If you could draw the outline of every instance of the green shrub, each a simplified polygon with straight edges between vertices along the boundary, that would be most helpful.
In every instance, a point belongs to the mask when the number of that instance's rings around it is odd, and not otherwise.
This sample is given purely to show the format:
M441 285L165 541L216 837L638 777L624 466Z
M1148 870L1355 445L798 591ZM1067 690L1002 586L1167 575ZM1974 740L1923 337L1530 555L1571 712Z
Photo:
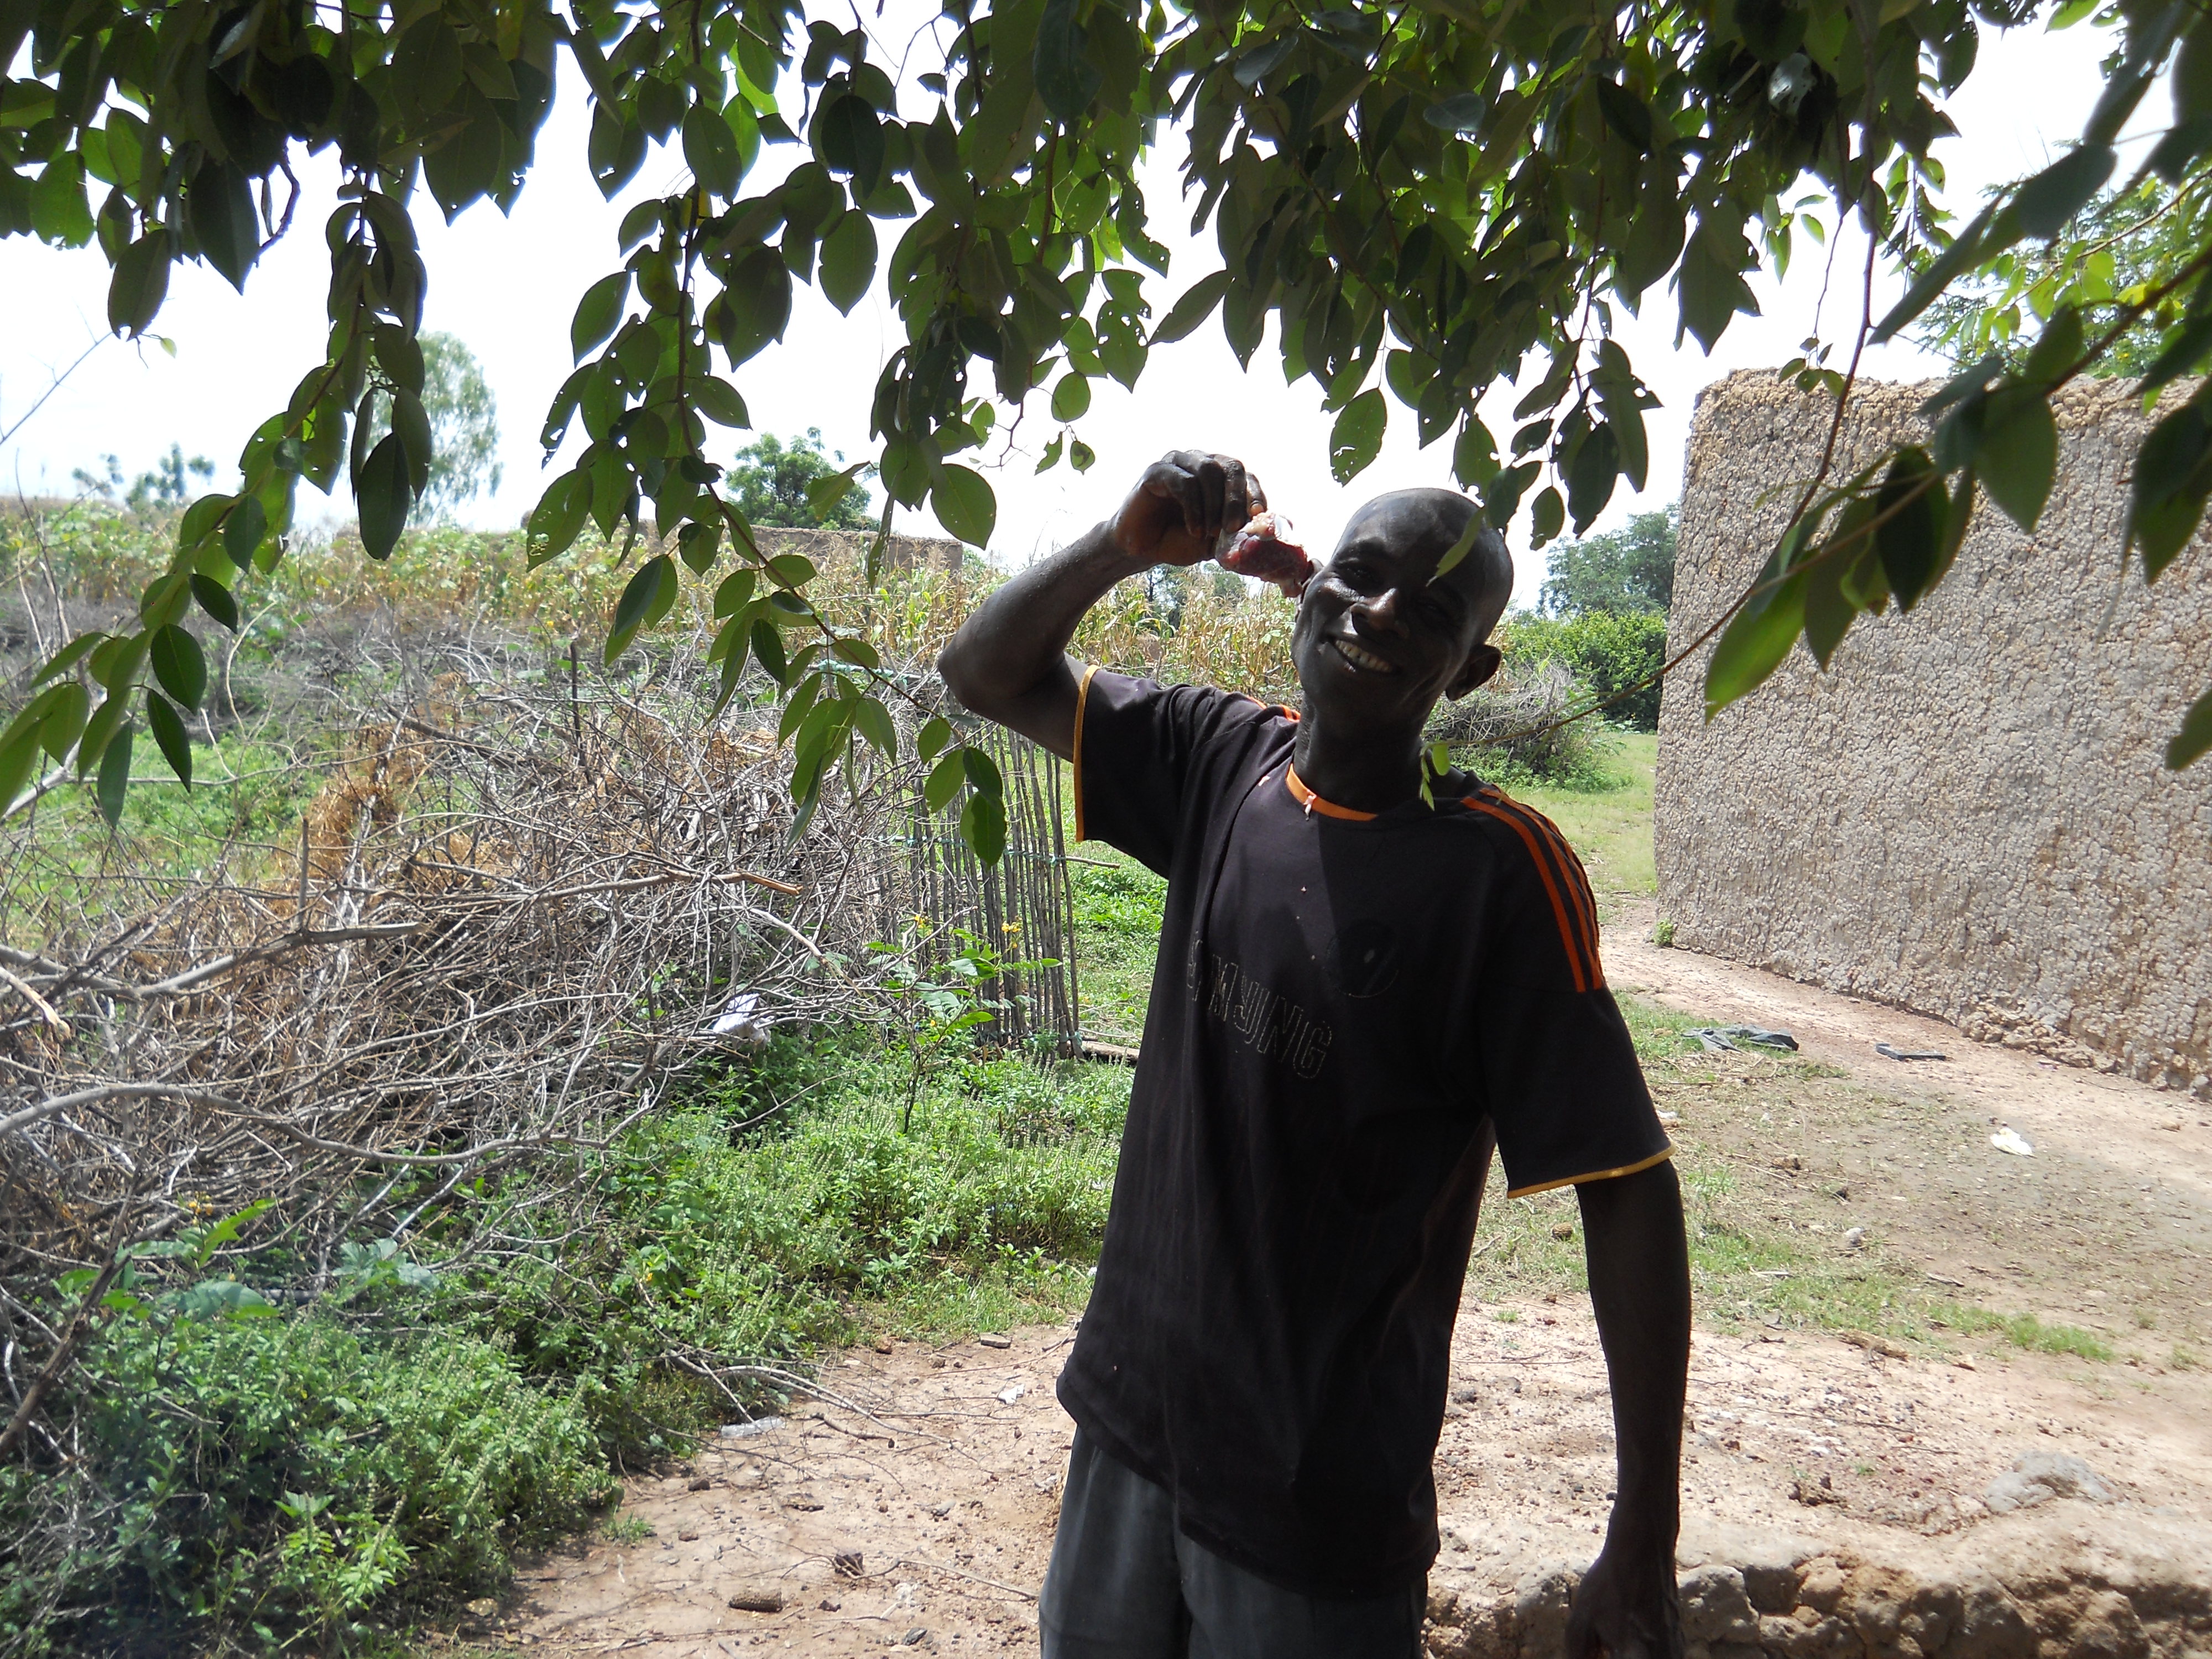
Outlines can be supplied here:
M0 1476L0 1639L36 1649L158 1651L230 1641L265 1647L295 1641L343 1643L367 1615L405 1603L480 1593L501 1581L514 1547L550 1540L607 1490L604 1458L584 1414L570 1401L528 1385L506 1354L475 1338L434 1333L379 1340L349 1330L326 1310L247 1320L117 1319L90 1349L70 1385L82 1455L67 1476L11 1465ZM49 1510L65 1479L82 1499L63 1549L36 1560L31 1540L55 1536Z
M1565 667L1596 702L1620 697L1605 708L1601 719L1645 732L1656 731L1662 694L1661 684L1641 684L1659 672L1666 659L1667 617L1659 611L1613 612L1593 611L1564 620L1526 615L1513 616L1498 636L1511 667L1557 661Z

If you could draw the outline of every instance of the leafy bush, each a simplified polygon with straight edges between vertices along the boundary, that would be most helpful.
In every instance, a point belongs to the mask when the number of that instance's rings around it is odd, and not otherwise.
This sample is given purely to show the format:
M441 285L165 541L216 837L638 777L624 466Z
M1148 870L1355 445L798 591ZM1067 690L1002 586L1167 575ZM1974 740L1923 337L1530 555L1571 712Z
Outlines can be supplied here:
M1615 784L1589 721L1566 719L1589 700L1567 667L1556 661L1539 660L1531 665L1509 656L1506 668L1491 683L1461 700L1438 703L1424 733L1430 743L1443 742L1453 751L1455 763L1500 787L1510 788L1535 784L1565 789L1603 790Z
M478 1593L504 1576L512 1548L553 1538L607 1492L605 1462L586 1417L572 1401L526 1382L509 1357L479 1339L434 1332L379 1339L350 1330L327 1310L286 1317L114 1320L73 1380L81 1455L66 1477L10 1465L0 1474L0 1639L27 1649L162 1650L225 1638L252 1645L346 1639L366 1615L416 1598ZM65 1484L79 1501L58 1553L52 1509Z
M1642 685L1657 673L1666 660L1667 620L1662 612L1590 611L1565 620L1525 615L1510 617L1498 638L1510 667L1559 662L1587 689L1593 701L1608 702L1602 715L1614 723L1645 732L1656 731L1662 687L1657 681Z

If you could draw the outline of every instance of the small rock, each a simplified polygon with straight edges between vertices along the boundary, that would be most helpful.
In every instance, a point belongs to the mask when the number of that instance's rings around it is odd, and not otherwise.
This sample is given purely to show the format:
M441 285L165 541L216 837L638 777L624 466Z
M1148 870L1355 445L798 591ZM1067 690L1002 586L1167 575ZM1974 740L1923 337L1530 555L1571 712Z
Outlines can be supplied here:
M2062 1454L2033 1453L2023 1455L2014 1465L2014 1473L2048 1486L2058 1496L2075 1498L2098 1504L2115 1502L2115 1494L2087 1463L2079 1459Z
M949 1515L952 1507L951 1504L948 1501L928 1506L928 1514L938 1519L945 1519Z
M1551 1236L1554 1240L1564 1242L1571 1240L1574 1236L1574 1227L1570 1224L1563 1222L1553 1224L1551 1230Z
M785 1500L785 1507L795 1510L808 1512L820 1511L823 1507L823 1501L811 1493L798 1493Z
M887 1355L892 1352L894 1345L889 1338L878 1338L873 1345L873 1348L876 1352Z
M495 1599L487 1597L471 1601L465 1604L465 1610L471 1617L480 1620L487 1620L495 1617L500 1610L498 1602Z
M1798 1592L1800 1602L1820 1614L1833 1613L1847 1586L1847 1577L1839 1563L1832 1556L1820 1556L1806 1563Z
M1454 1403L1464 1405L1478 1403L1481 1397L1480 1388L1473 1384L1463 1384L1453 1389L1450 1397Z
M840 1598L834 1596L825 1596L817 1604L818 1610L833 1613L842 1610L842 1601Z
M697 1541L702 1534L696 1530L683 1530L678 1533L678 1537L680 1541Z
M731 1595L727 1599L727 1606L733 1610L770 1614L781 1613L785 1602L780 1591L742 1591Z
M1866 1235L1866 1229L1862 1226L1853 1226L1844 1232L1842 1241L1844 1249L1856 1249L1863 1246Z
M977 1340L980 1345L993 1349L1007 1349L1011 1347L1011 1338L1006 1334L996 1333L983 1333L979 1334Z
M900 1645L915 1646L921 1644L928 1638L929 1632L926 1627L915 1626L907 1631L900 1639Z
M832 1554L832 1570L837 1576L851 1577L863 1577L864 1570L863 1553L858 1550L839 1550Z
M705 1476L695 1476L687 1482L687 1491L693 1492L707 1491L714 1486L713 1477Z
M1760 1628L1747 1594L1742 1575L1734 1567L1712 1565L1697 1568L1680 1580L1679 1591L1682 1632L1687 1643L1712 1644L1757 1643Z
M1791 1495L1796 1501L1808 1505L1838 1504L1844 1501L1842 1495L1833 1491L1832 1476L1824 1473L1816 1479L1800 1474L1792 1481Z

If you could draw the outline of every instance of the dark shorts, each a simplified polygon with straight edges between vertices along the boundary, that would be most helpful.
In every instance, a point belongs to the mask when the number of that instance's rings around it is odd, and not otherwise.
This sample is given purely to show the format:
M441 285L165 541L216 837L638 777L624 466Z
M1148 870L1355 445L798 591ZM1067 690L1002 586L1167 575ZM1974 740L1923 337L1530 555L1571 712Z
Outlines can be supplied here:
M1170 1494L1107 1456L1079 1429L1075 1436L1055 1540L1039 1606L1043 1659L1419 1659L1425 1603L1425 1579L1383 1596L1352 1600L1310 1597L1279 1587L1228 1562L1180 1534Z

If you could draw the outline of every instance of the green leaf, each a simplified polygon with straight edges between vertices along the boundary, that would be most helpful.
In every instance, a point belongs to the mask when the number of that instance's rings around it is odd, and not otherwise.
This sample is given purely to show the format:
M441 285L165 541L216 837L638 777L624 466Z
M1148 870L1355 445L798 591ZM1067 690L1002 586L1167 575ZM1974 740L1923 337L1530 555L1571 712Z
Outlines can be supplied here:
M1807 644L1825 672L1857 613L1857 607L1843 592L1843 579L1858 550L1840 548L1804 568L1807 579L1803 601L1803 631Z
M971 794L963 809L959 824L960 835L981 863L987 866L996 864L1004 854L1006 842L1006 819L1002 799L979 793Z
M2209 691L2193 704L2166 750L2165 764L2171 770L2185 769L2212 748L2212 691Z
M1064 126L1074 127L1104 82L1103 71L1085 57L1086 33L1076 20L1078 0L1047 0L1037 31L1031 69L1037 94L1054 118Z
M364 551L376 562L388 558L405 526L414 495L405 447L398 431L387 434L369 453L356 483L357 512Z
M647 561L631 578L617 601L604 653L604 662L611 666L627 651L641 630L655 624L672 611L681 587L674 561L665 554Z
M240 496L223 520L222 544L224 551L233 566L242 572L250 568L254 554L267 535L269 526L267 511L258 496L248 494Z
M2108 145L2083 143L2019 186L2012 206L2023 234L2045 239L2054 237L2097 192L2114 170L2117 157Z
M1231 273L1224 268L1203 277L1177 300L1152 333L1151 344L1178 342L1194 331L1212 315L1231 284Z
M28 192L31 228L42 240L72 247L83 247L94 235L94 223L87 198L85 169L80 154L65 151L48 161Z
M576 540L589 514L592 496L592 479L580 466L562 476L549 486L530 515L526 533L526 562L533 569L565 551Z
M579 304L570 327L573 360L579 362L610 338L622 322L632 276L626 269L600 279L586 289Z
M2155 580L2188 543L2203 514L2208 492L2212 492L2212 419L2201 404L2192 402L2164 416L2145 441L2136 456L2129 526L2130 543L2142 551L2147 581Z
M1568 467L1569 507L1577 536L1581 535L1607 505L1613 494L1620 471L1620 450L1610 423L1600 423L1591 429L1576 450Z
M41 750L38 725L34 723L0 750L0 811L12 806L30 781Z
M946 755L934 765L925 781L923 790L925 803L931 812L941 812L957 795L965 780L964 750L955 750Z
M1720 638L1707 667L1705 692L1705 718L1709 722L1724 708L1759 686L1785 659L1803 626L1809 570L1803 568L1780 579L1741 609ZM1776 568L1771 561L1761 577L1762 582L1775 580Z
M1539 548L1559 535L1563 528L1565 516L1565 503L1555 488L1547 485L1534 499L1531 505L1530 516L1532 544Z
M170 623L154 631L149 645L149 660L157 680L173 699L189 708L198 708L204 694L208 680L204 658L198 641L182 628Z
M1475 546L1486 525L1483 515L1477 514L1470 518L1461 535L1439 559L1431 580L1441 577L1448 574L1464 560Z
M1601 76L1592 82L1605 124L1620 136L1639 155L1648 154L1653 147L1654 126L1651 112L1644 101L1632 92Z
M779 631L771 621L763 617L754 622L750 635L752 653L767 673L780 685L786 684L789 672L789 665Z
M126 718L107 740L101 754L94 793L98 809L112 830L118 824L128 788L135 727ZM123 707L119 698L115 706Z
M1381 388L1370 388L1351 399L1339 413L1332 428L1329 453L1331 472L1338 483L1346 483L1372 463L1379 453L1388 421L1388 404Z
M974 745L966 745L959 751L966 777L969 784L980 793L994 798L1002 797L1004 791L1003 778L997 765L985 750Z
M895 761L897 757L896 732L890 714L879 700L865 696L853 705L852 725L866 741L888 760Z
M78 635L42 665L30 683L35 687L69 671L110 637L96 631Z
M2047 386L2074 368L2082 356L2085 348L2083 315L2079 307L2066 306L2051 318L2030 354L2021 377L2026 382Z
M819 281L822 293L842 314L848 314L872 283L878 260L878 244L871 216L856 207L842 213L823 240L819 255Z
M727 381L708 374L690 381L690 387L693 408L704 417L721 426L741 429L750 428L749 411L741 396Z
M145 705L149 726L159 748L177 777L189 788L192 780L192 763L190 743L183 720L173 706L157 691L149 686L145 692Z
M947 464L939 473L931 493L931 504L941 525L954 538L978 548L987 547L995 527L996 501L993 488L979 473L963 466Z
M166 234L157 233L132 242L116 258L109 289L107 313L112 331L133 337L143 337L164 303L169 273L171 241Z
M85 730L91 707L89 691L81 682L66 681L56 689L54 700L39 726L40 742L51 757L57 763L63 761Z
M951 729L949 722L941 716L934 716L925 723L915 738L916 758L927 762L938 755L951 739Z
M727 199L734 195L742 179L743 166L737 138L728 121L715 109L701 101L687 111L682 124L682 145L685 161L700 185L714 196Z
M1091 400L1090 381L1082 374L1071 373L1060 379L1052 395L1050 407L1054 418L1063 422L1076 421L1089 410Z
M240 292L260 246L260 228L245 172L210 156L201 162L185 192L186 222L201 253Z
M781 340L789 320L792 299L791 275L782 256L774 248L757 246L732 266L724 293L708 307L708 318L732 365L746 361L774 340Z
M757 580L756 573L750 569L740 569L724 580L717 587L713 604L713 614L717 620L734 617L748 605L753 595Z
M1910 611L1938 573L1948 501L1940 487L1941 481L1926 451L1916 447L1905 449L1890 465L1876 498L1876 513L1892 514L1874 529L1875 544L1889 587L1901 611Z
M1991 397L1976 457L1976 469L1990 499L2024 531L2033 532L2051 492L2057 464L2058 438L2055 419L2047 397L2033 386L2004 386Z
M1428 125L1448 134L1472 134L1478 130L1488 106L1487 101L1479 92L1462 92L1429 105L1422 110L1422 118Z
M77 752L77 774L81 779L103 755L105 749L128 718L129 700L127 696L109 695L93 713L80 739Z

